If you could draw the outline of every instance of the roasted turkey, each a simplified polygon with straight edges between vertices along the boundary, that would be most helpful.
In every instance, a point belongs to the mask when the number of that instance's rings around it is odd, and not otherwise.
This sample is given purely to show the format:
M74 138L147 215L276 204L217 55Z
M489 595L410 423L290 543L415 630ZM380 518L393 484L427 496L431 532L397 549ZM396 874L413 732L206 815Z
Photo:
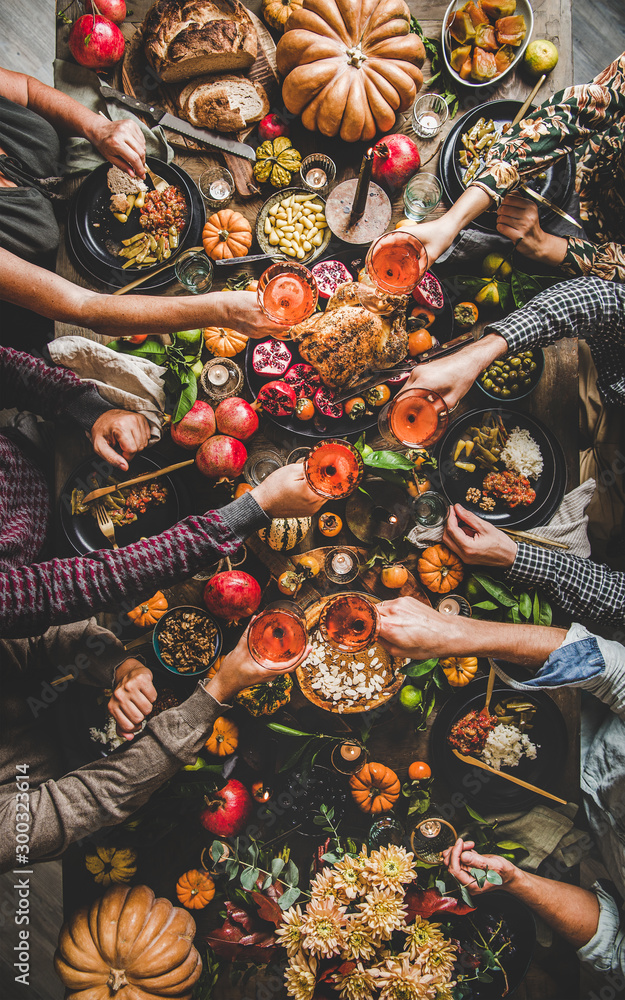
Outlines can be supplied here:
M350 281L340 286L330 299L324 313L317 313L290 331L291 339L297 344L302 358L317 370L323 383L330 388L337 389L356 384L372 370L390 368L407 355L408 337L405 325L405 314L401 299L387 298L396 308L388 315L380 315L364 308L358 295L358 284Z

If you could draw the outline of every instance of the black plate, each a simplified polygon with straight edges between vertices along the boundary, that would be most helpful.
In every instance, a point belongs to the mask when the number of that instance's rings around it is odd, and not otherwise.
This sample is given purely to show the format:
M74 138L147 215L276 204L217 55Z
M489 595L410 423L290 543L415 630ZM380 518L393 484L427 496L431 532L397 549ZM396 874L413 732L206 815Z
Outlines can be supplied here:
M102 534L94 517L90 515L71 515L71 494L73 489L84 489L89 493L93 488L86 479L92 472L97 472L99 480L104 486L106 477L111 475L120 482L162 467L159 463L143 455L136 456L130 464L128 471L123 473L96 455L92 455L77 466L69 477L62 491L59 502L61 524L66 537L74 550L82 555L94 550L112 548ZM150 507L132 523L115 529L117 543L122 547L137 541L144 537L150 537L165 531L180 520L181 512L180 496L170 476L165 476L160 479L168 488L168 496L164 504Z
M120 223L109 210L110 192L105 181L111 164L106 163L95 169L86 179L76 193L69 210L67 224L68 245L74 261L92 277L113 287L121 287L138 277L149 273L150 269L133 267L123 270L124 259L116 256L122 240L140 231L138 212L133 211L127 223ZM170 183L181 188L187 200L189 212L185 228L179 237L180 252L189 247L200 245L205 218L204 204L196 184L186 172L174 164L168 164L148 156L148 166ZM146 280L138 291L150 291L167 286L176 278L173 268ZM155 264L151 270L155 270L161 265Z
M566 462L563 450L552 432L540 422L519 411L494 407L469 411L452 423L437 448L440 482L444 493L451 504L458 503L500 528L525 529L548 522L559 506L566 490ZM469 426L480 426L487 412L500 415L507 430L511 430L517 426L528 431L541 450L543 461L543 469L538 480L529 480L537 495L533 505L509 509L499 500L492 511L485 512L475 503L466 500L466 492L471 487L481 488L486 471L478 468L472 473L456 468L453 462L454 445Z
M483 770L464 763L455 756L447 740L451 727L471 710L480 711L484 705L488 677L480 677L455 693L439 710L432 728L430 745L434 772L446 782L450 788L461 790L468 800L478 802L482 811L512 812L547 800L524 788ZM563 770L567 752L567 732L564 720L554 701L541 690L517 692L497 680L490 704L494 707L501 699L516 695L536 705L537 709L534 719L534 727L528 734L537 747L537 757L533 760L524 757L516 767L502 770L557 795L558 782Z
M475 124L480 117L493 120L496 126L510 123L523 104L517 100L497 100L482 104L467 111L455 124L447 136L442 148L439 163L439 175L447 200L454 203L466 189L462 181L465 171L460 165L458 158L461 146L461 136ZM546 179L541 182L535 179L531 182L536 191L559 207L563 207L568 201L572 193L575 173L573 154L559 162L546 168ZM482 213L471 225L484 232L495 233L497 217L495 211ZM538 206L542 222L555 216L551 210Z
M330 436L345 438L356 437L377 425L378 413L374 412L371 417L364 417L353 421L344 416L339 419L325 418L326 428L323 432L314 428L314 418L304 423L293 416L280 418L266 415L277 426L292 434L315 440ZM430 331L442 345L452 338L453 331L453 307L445 290L443 286L444 306L438 313ZM254 370L252 364L253 351L258 342L250 340L246 347L244 363L246 380L255 399L263 384L277 377L267 377L258 375ZM357 247L325 254L318 263L327 260L338 260L345 264L355 280L359 269L364 265L364 256L359 256ZM295 364L303 361L295 345L287 340L286 345L293 355L291 364ZM392 395L396 394L405 382L390 384ZM380 375L380 384L385 383L384 375ZM409 310L418 303L411 300ZM326 300L320 300L325 309Z

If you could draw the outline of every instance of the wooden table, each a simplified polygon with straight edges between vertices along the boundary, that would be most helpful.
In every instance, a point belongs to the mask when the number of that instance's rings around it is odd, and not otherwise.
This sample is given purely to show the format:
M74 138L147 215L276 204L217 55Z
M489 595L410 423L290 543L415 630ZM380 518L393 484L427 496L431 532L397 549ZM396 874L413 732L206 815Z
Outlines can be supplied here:
M565 341L546 349L545 373L538 387L530 397L516 405L548 424L563 446L567 461L569 489L578 484L577 407L577 345L575 341ZM520 1000L569 1000L578 994L577 962L572 949L557 940L550 949L538 948L527 978L516 995ZM534 37L551 39L558 46L560 57L558 64L536 100L545 100L549 94L573 82L572 65L571 12L568 0L533 0L535 20ZM427 758L429 731L415 735L410 717L391 710L379 722L371 739L372 759L391 760L401 779L405 778L408 764L415 758ZM576 801L579 794L578 736L579 732L579 700L575 691L562 689L552 694L565 718L569 735L569 753L560 791L569 800ZM360 143L349 147L337 140L326 140L293 125L293 143L304 154L321 149L337 162L337 181L354 176L367 144ZM471 92L462 102L459 114L478 103L497 98L524 99L531 88L513 72L498 86L479 91L478 98ZM57 454L57 480L60 488L76 462L90 451L84 437L67 430ZM420 21L427 35L438 36L447 4L441 0L407 0L411 10ZM195 180L208 165L220 161L219 154L208 153L176 154L176 160ZM109 289L86 280L73 266L62 239L57 264L58 272L79 285L105 291ZM173 603L201 600L201 583L190 581L170 592ZM131 20L123 29L128 38L149 7L151 0L134 0ZM254 197L232 203L253 222L264 198ZM301 442L270 429L267 434L286 453ZM78 334L98 341L100 336L90 331L57 323L57 336ZM58 56L67 58L67 27L61 26L58 32ZM403 203L400 195L394 200L392 225L403 216ZM397 129L413 136L408 113L397 125ZM424 161L431 154L430 148L436 144L418 141ZM434 174L438 162L438 150L425 168ZM254 13L260 14L260 0L251 0L246 4ZM294 710L304 701L299 694L291 703ZM174 284L165 294L180 294L180 288ZM327 721L327 713L319 713L320 725ZM446 206L441 204L434 217L442 214ZM76 16L79 6L75 4L69 15ZM454 123L447 122L444 135ZM426 62L425 77L429 76L429 66Z

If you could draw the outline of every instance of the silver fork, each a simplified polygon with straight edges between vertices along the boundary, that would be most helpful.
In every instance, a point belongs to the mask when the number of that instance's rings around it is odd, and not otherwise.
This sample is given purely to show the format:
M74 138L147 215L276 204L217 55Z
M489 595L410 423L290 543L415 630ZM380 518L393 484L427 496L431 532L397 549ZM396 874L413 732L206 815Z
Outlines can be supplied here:
M109 513L103 503L96 503L95 508L96 516L99 528L106 539L110 541L113 549L119 549L115 539L115 529Z

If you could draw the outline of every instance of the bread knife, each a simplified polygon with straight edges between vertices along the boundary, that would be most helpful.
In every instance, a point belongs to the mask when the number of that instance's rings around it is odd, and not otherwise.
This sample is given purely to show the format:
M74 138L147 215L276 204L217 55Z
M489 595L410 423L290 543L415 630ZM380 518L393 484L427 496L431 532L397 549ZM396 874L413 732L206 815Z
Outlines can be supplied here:
M133 110L149 116L156 124L226 153L254 162L256 158L255 150L251 146L205 129L198 128L185 121L170 114L158 106L144 103L131 96L116 90L101 81L100 92L104 98L115 100Z

